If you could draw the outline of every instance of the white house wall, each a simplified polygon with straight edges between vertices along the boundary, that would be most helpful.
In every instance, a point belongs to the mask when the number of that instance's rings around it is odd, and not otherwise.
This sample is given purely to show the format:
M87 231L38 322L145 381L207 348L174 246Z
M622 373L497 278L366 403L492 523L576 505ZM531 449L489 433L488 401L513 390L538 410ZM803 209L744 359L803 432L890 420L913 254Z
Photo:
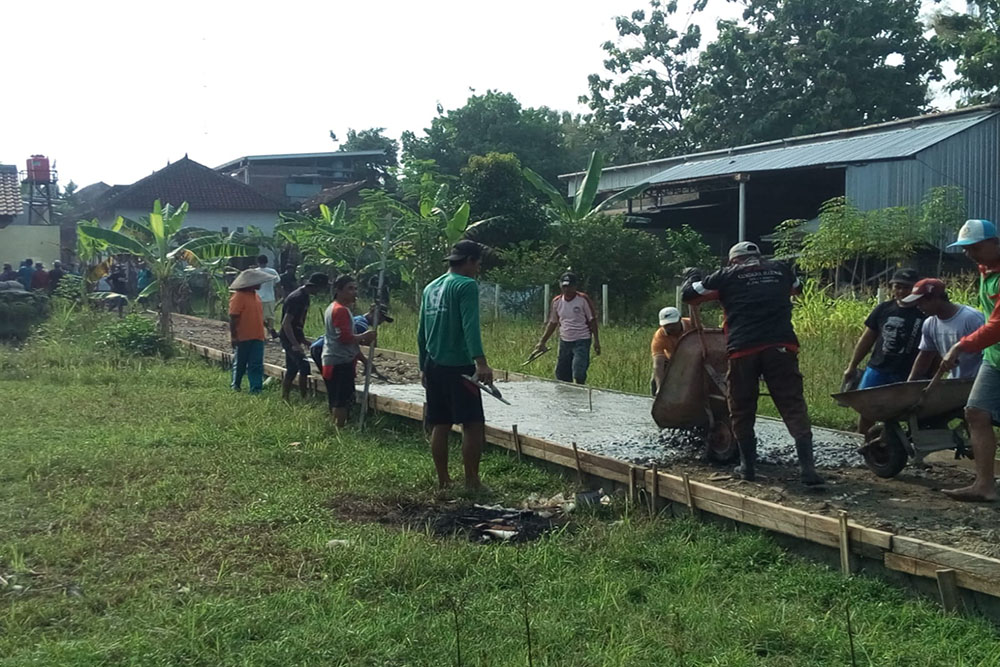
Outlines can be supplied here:
M278 220L277 212L270 211L204 211L190 210L185 219L185 226L199 227L212 231L222 233L225 226L226 232L231 233L242 227L244 231L248 231L250 226L258 227L265 235L271 235ZM116 211L116 215L134 219L149 215L149 210L126 210ZM103 223L109 223L114 220L114 216L106 220L102 220Z

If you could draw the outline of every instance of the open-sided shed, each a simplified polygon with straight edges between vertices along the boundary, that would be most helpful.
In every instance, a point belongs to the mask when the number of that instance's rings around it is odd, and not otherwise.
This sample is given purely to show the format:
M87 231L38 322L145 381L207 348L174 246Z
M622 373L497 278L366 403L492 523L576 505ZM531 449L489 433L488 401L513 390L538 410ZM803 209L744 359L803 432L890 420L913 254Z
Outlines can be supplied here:
M822 201L841 195L863 210L918 204L933 186L956 185L964 190L969 216L1000 220L1000 105L984 105L868 126L605 168L602 173L601 192L612 193L645 181L652 184L641 199L628 202L628 211L650 219L651 228L669 228L687 224L701 232L713 248L721 252L737 240L760 240L785 219L814 218ZM577 191L584 173L562 175L571 196Z

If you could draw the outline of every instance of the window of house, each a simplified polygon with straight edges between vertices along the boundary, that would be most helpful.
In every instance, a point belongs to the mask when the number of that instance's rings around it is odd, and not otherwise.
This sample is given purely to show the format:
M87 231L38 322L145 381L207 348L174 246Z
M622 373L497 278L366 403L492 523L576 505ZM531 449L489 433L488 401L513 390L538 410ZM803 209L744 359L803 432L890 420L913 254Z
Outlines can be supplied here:
M221 230L222 234L227 235L229 234L229 230L228 226L222 226Z
M244 227L237 227L237 233L244 233Z

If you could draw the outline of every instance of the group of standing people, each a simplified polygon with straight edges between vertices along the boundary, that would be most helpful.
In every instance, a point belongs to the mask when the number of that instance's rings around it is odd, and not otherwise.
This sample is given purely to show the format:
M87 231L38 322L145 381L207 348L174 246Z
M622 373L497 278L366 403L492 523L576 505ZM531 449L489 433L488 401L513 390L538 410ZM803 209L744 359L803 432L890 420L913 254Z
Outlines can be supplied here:
M51 270L46 270L42 262L35 262L29 258L22 261L16 272L9 263L5 263L0 274L0 281L18 281L25 290L43 290L49 292L54 291L66 273L60 261L56 259Z

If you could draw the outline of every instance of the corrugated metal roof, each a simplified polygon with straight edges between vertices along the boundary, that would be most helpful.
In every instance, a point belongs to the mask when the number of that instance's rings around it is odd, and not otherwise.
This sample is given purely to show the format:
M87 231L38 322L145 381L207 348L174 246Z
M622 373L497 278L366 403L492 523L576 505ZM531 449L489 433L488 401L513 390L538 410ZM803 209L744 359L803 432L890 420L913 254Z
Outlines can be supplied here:
M675 165L669 167L649 178L650 183L664 183L735 174L816 166L875 161L909 157L1000 113L994 109L978 113L903 126L894 126L853 135L829 138L818 136L811 140L789 140L783 143L774 142L756 147L751 146L697 155L679 156Z

